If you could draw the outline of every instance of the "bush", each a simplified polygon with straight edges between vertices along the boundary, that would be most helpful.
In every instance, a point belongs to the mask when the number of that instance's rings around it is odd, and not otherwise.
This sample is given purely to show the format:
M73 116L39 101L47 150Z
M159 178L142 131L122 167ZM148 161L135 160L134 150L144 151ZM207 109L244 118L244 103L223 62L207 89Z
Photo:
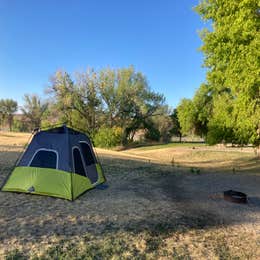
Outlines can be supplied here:
M102 127L104 128L100 128L98 132L95 134L94 138L94 142L95 146L105 148L109 148L114 147L121 144L122 136L123 133L122 128L118 127L114 127L110 128Z
M231 142L229 143L233 143L234 141L234 134L232 129L230 128L216 126L214 125L215 126L210 126L206 137L206 143L210 145L213 145L219 143L223 143L223 141L226 143Z
M145 134L145 138L148 140L153 141L159 141L161 136L159 130L152 126L152 128L151 126Z
M14 132L30 132L31 130L30 128L29 130L28 124L25 122L21 120L15 119L14 119L13 123L13 127L12 127Z

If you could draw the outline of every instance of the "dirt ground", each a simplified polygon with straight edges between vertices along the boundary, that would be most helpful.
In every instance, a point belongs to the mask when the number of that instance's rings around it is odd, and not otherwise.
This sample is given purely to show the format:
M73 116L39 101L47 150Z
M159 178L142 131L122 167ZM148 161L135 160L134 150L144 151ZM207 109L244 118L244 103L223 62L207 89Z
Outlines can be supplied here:
M107 178L108 189L94 189L89 191L73 202L44 196L0 192L0 257L12 259L26 259L30 258L39 259L160 259L230 259L234 258L247 259L260 259L260 163L251 152L235 151L220 151L214 148L177 147L152 150L133 149L122 152L109 151L101 149L97 150ZM7 134L2 138L0 133L0 186L9 173L23 146L28 137L19 139ZM247 205L234 204L223 200L222 192L229 189L242 191L248 194L250 200Z

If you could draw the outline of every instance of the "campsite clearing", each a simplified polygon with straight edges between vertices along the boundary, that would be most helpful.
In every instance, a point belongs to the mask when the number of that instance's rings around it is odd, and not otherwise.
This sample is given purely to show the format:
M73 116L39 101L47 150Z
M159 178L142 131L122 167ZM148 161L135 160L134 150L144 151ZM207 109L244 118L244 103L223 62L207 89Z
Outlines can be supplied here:
M47 259L60 258L64 259L83 258L94 258L98 259L115 257L119 259L173 258L214 259L241 258L260 259L260 160L256 159L252 149L224 149L215 147L175 146L146 149L132 149L120 152L96 149L104 169L109 187L104 190L94 189L85 193L74 202L50 197L4 192L0 192L0 257ZM0 184L2 185L28 138L29 134L0 133ZM249 202L246 206L223 201L222 192L229 189L239 190L249 195Z

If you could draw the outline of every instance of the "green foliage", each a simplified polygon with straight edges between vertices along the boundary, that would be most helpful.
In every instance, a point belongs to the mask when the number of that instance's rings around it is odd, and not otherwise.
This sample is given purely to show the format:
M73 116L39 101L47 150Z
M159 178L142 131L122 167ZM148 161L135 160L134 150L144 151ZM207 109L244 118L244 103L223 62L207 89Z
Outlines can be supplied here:
M18 119L14 118L13 123L13 131L18 132L29 132L30 130L28 124L28 123L21 119Z
M206 84L202 84L200 88L196 92L192 100L188 99L183 99L178 106L175 117L178 117L179 124L181 129L180 130L182 134L194 134L202 136L206 136L208 129L208 122L210 117L212 113L212 92L210 87Z
M180 123L181 129L182 134L194 134L195 132L195 119L196 121L195 107L193 101L189 99L182 99L180 103L177 108L177 116Z
M200 135L200 136L204 136L207 134L208 128L207 124L212 114L212 91L211 87L205 84L202 84L198 90L196 92L193 98L193 102L195 109L195 116L196 120L195 121L196 133Z
M122 136L122 128L118 127L106 128L108 127L103 127L98 130L94 137L94 145L98 147L107 148L109 148L117 146L121 144Z
M140 129L144 129L149 132L148 138L159 140L168 141L170 136L170 130L172 126L172 122L169 117L169 108L164 104L165 98L160 94L154 92L150 88L145 77L142 73L135 71L134 67L131 66L127 68L117 69L102 69L98 71L91 68L84 72L77 73L74 79L66 71L58 71L51 77L50 84L46 91L49 97L47 103L42 101L35 95L24 95L24 105L21 109L23 113L23 117L20 122L15 121L15 130L24 130L26 125L30 130L39 127L44 128L65 123L72 127L81 129L93 137L95 136L97 144L102 146L109 147L120 144L124 145L132 141L136 132ZM7 117L12 124L12 112L7 112L6 100L0 100L0 123L3 124ZM120 128L120 134L115 130ZM15 112L17 109L17 102L16 105Z
M93 76L91 70L84 73L78 75L78 84L75 83L67 72L57 71L51 80L51 84L47 90L51 97L51 102L47 119L49 121L53 124L62 123L66 123L70 125L80 126L80 128L86 128L95 130L95 127L92 122L93 118L93 110L96 109L92 106L93 102L88 103L89 99L92 99L88 95L89 91L90 93L89 87L93 85ZM90 80L86 84L86 78ZM80 124L78 124L80 120Z
M159 108L164 104L164 97L161 95L150 90L146 79L142 73L135 71L133 67L130 67L125 69L114 70L108 69L100 71L100 86L99 84L100 93L105 109L105 118L110 126L116 125L120 126L123 130L122 144L126 144L129 138L130 134L141 128L145 128L145 126L152 116L154 116Z
M41 126L41 122L43 118L44 113L47 111L48 105L47 103L43 103L38 96L25 94L24 99L24 105L21 109L25 118L28 121L30 130L34 130L33 129Z
M201 49L205 56L204 66L208 68L207 79L207 84L203 84L198 91L203 94L196 93L193 102L196 110L195 121L202 123L203 129L207 134L207 141L212 144L222 141L243 144L251 143L256 145L260 144L260 53L260 35L259 31L260 27L259 10L260 8L259 1L253 0L240 1L232 0L228 1L204 0L196 7L196 11L200 14L202 18L212 23L212 31L204 30L200 33L204 44ZM196 101L196 94L199 94L199 102Z
M57 123L68 123L69 125L78 127L93 135L98 131L100 127L120 127L124 133L121 136L121 143L126 144L133 136L137 129L144 128L151 117L155 115L164 102L163 96L150 90L146 79L142 73L135 71L133 67L114 70L108 68L97 71L90 69L83 73L78 73L74 82L68 73L59 71L52 77L51 84L47 91L51 97L51 101L44 125L48 124L48 122Z
M171 127L170 132L172 135L179 136L180 140L179 141L181 142L182 135L180 123L178 118L177 109L174 109L172 115L171 113L170 117L172 121L172 129Z
M153 141L159 141L161 136L160 133L160 132L154 125L150 125L145 134L145 138L148 140Z
M172 112L170 108L166 105L159 107L156 111L154 116L152 117L150 121L152 122L153 127L153 132L155 135L157 131L159 137L151 140L159 140L163 142L169 142L172 135L171 132L173 125L173 124L172 120L170 116ZM149 133L150 130L149 127L147 127Z
M16 101L11 99L1 99L0 102L0 122L1 124L5 123L6 120L9 126L9 130L11 131L12 129L13 121L13 117L14 113L18 110L18 105Z

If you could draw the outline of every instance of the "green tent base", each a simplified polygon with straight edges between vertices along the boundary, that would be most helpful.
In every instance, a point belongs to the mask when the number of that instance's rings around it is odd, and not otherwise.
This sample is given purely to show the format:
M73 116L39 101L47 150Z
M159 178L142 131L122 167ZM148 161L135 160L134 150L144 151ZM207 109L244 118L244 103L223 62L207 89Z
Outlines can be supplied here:
M30 167L16 167L13 171L9 178L2 189L2 191L19 192L42 195L45 195L73 200L75 199L87 190L94 188L95 186L105 182L105 179L102 173L100 165L96 164L97 171L99 176L98 181L93 185L88 178L82 176L77 174L55 169L44 168Z

